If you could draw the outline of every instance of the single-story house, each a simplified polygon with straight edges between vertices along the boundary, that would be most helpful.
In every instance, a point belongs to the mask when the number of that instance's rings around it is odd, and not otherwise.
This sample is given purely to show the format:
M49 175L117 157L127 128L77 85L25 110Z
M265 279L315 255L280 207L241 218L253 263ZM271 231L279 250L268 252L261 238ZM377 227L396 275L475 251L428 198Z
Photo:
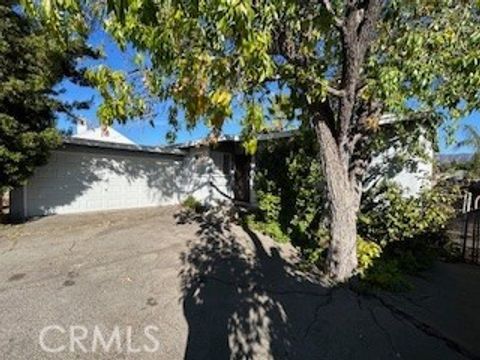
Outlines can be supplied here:
M248 204L255 204L255 194L253 190L253 183L255 167L255 158L244 154L239 137L222 137L216 146L212 147L200 141L165 147L143 146L138 145L112 128L88 128L83 124L79 124L75 135L65 138L61 147L53 151L51 158L45 166L39 167L25 185L12 191L10 201L10 213L13 218L21 219L52 214L62 214L178 204L190 195L207 204L217 200L235 201ZM418 192L420 188L430 181L432 167L429 163L420 161L416 171L404 170L394 178L412 193ZM294 132L289 131L263 135L259 139L260 141L275 138L294 136ZM388 162L384 159L379 161Z

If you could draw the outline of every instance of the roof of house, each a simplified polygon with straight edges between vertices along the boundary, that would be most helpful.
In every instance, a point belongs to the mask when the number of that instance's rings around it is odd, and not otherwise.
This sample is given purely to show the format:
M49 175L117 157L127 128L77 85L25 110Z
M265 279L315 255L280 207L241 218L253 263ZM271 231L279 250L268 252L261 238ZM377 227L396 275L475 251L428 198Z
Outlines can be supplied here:
M68 146L81 147L85 147L95 149L105 149L135 152L148 153L152 154L165 155L183 156L187 153L179 149L166 148L162 147L149 146L145 146L134 144L121 143L117 142L112 142L79 138L73 137L65 137L63 140L63 144Z
M298 134L298 129L292 129L288 130L274 131L258 134L257 139L261 141L290 137ZM165 146L164 148L180 148L178 149L195 147L204 145L208 144L207 139L201 139L197 140ZM412 119L406 118L400 118L394 114L390 113L386 113L380 117L379 124L383 126L392 124L398 121L407 121ZM217 141L221 143L224 142L238 142L242 141L241 136L237 135L221 135Z
M299 131L295 129L293 130L288 130L280 131L265 133L258 134L257 139L260 141L290 137L295 135ZM200 139L181 143L164 146L163 148L168 149L172 149L176 148L181 149L187 148L196 147L209 144L207 139ZM218 138L217 142L221 143L228 142L241 142L242 140L241 136L237 135L222 135Z
M133 145L136 143L110 126L106 127L102 127L102 126L90 128L84 125L85 126L78 126L76 134L72 135L72 138L76 138L81 139L107 142L127 144Z
M116 130L110 127L104 128L100 127L92 128L88 128L85 123L77 128L77 134L63 139L64 144L72 146L81 146L93 148L99 148L139 152L159 154L164 154L181 156L185 155L184 149L208 145L208 139L201 139L177 144L161 146L148 146L138 145ZM290 129L292 130L275 131L258 134L257 139L261 141L284 138L294 136L298 133L298 129ZM241 136L237 135L221 135L217 141L221 143L228 142L238 142L242 141ZM398 117L393 114L386 114L381 116L380 125L386 125L398 121Z

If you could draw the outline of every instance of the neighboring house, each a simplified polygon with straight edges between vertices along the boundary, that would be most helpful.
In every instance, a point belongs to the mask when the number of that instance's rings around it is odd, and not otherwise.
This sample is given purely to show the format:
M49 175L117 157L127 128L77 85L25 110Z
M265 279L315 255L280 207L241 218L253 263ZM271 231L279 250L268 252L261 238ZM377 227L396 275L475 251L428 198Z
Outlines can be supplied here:
M223 136L214 148L201 141L165 147L139 146L112 128L103 128L89 129L79 123L76 135L64 139L62 147L54 151L48 164L37 169L34 174L23 187L15 189L11 194L11 215L17 219L54 214L60 214L178 204L191 194L204 203L211 203L217 200L234 201L245 204L255 204L254 184L255 158L244 154L240 138L235 136ZM429 182L433 167L422 161L418 170L411 172L404 170L394 179L401 183L411 193L415 193ZM295 136L295 131L259 135L259 141ZM388 157L375 160L380 164L389 162Z

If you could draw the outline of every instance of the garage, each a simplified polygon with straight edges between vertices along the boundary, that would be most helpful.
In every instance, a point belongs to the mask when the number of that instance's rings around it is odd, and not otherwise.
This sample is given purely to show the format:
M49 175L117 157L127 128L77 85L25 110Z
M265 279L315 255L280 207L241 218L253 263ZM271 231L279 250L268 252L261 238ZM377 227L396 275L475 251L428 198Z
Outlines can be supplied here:
M175 149L163 149L159 148L74 138L67 138L61 148L53 152L48 164L37 169L34 175L25 186L15 189L11 194L11 213L13 218L27 218L52 214L63 214L94 211L146 207L175 204L181 201L185 186L180 179L185 156L185 152Z

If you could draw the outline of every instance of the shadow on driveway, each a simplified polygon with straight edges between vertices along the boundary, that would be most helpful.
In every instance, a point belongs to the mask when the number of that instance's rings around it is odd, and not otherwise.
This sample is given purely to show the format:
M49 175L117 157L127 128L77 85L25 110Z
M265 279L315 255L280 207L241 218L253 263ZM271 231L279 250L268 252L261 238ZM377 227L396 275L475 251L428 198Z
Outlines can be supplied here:
M380 295L371 297L356 294L347 287L327 288L315 277L297 270L295 256L262 236L258 236L248 228L241 228L226 221L221 214L210 213L200 216L183 212L176 215L177 223L198 223L197 238L188 243L188 250L181 255L182 267L180 274L181 281L183 310L189 329L185 359L388 359L453 359L478 358L475 352L476 345L459 343L441 330L432 331L428 321L401 310L401 306Z

